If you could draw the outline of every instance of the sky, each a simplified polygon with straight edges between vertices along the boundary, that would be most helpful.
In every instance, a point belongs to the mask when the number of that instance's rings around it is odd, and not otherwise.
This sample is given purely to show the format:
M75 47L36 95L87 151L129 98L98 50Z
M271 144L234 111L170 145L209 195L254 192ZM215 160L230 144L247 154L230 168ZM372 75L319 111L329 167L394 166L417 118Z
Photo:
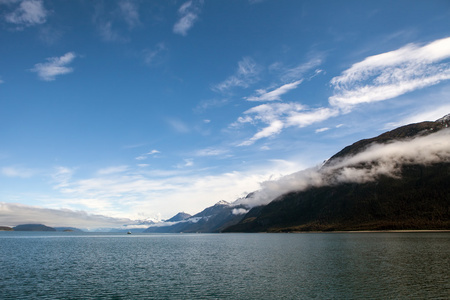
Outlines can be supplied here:
M445 0L413 1L310 1L278 0L188 1L88 1L0 0L0 224L13 226L33 221L51 225L88 227L111 226L134 220L167 219L181 211L194 214L221 200L231 202L265 186L269 182L318 165L346 146L364 138L370 138L402 125L439 118L450 113L450 2Z

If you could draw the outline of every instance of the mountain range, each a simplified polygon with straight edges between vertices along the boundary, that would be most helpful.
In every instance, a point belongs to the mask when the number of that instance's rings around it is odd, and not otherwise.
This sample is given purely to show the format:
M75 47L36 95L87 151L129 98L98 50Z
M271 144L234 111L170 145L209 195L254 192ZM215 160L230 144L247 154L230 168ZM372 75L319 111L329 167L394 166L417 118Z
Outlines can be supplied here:
M339 151L317 169L288 176L290 188L284 193L260 205L255 205L255 201L262 192L257 190L243 199L239 199L232 203L220 202L193 216L187 216L182 220L157 224L148 228L145 232L281 232L304 231L369 230L413 230L450 229L450 128L450 114L436 121L412 124L400 127L373 138L361 140Z

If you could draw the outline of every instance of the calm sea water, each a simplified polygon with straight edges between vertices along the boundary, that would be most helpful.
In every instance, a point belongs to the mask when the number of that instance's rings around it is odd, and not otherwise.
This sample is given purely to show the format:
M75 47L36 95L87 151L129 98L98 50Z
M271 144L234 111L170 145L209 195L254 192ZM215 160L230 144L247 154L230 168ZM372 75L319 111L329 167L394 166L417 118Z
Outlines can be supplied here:
M450 233L313 233L291 234L131 234L0 232L0 299L425 299L450 299Z

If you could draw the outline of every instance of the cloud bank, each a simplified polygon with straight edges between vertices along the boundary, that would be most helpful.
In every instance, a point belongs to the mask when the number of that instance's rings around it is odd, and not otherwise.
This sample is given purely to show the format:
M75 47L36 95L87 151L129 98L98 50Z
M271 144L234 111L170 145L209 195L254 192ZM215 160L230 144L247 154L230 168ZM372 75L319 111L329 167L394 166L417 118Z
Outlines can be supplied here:
M124 218L115 218L99 215L89 214L83 211L77 211L66 209L54 209L42 208L20 204L0 202L0 215L1 225L8 226L16 226L22 224L44 224L48 226L55 227L62 226L66 227L91 228L114 227L115 228L123 226L125 224L133 224L137 222Z
M364 151L353 156L344 158L333 162L332 166L311 168L285 176L278 180L261 182L261 189L255 192L249 197L240 199L232 204L237 205L244 204L251 207L267 204L278 197L289 192L298 191L303 191L309 188L334 185L341 183L362 183L376 180L381 175L396 177L401 177L400 166L405 165L417 164L426 165L442 162L450 162L450 129L444 129L438 132L425 136L394 142L387 144L374 144L370 146ZM357 165L369 162L372 164L370 168L365 168Z

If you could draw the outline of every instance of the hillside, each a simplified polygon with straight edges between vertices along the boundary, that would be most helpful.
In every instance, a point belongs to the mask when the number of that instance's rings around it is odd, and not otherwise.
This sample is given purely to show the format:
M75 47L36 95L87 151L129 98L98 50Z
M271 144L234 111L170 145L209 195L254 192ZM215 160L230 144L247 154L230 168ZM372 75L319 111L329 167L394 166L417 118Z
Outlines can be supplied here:
M398 229L450 229L450 166L449 157L438 157L441 161L432 161L424 163L415 163L410 159L396 159L382 161L373 159L348 165L343 164L346 160L352 162L351 158L376 144L380 151L397 141L408 141L415 138L428 136L449 126L450 118L449 115L434 122L426 122L404 126L388 132L374 138L359 141L339 152L327 161L319 172L326 180L326 184L310 187L302 191L292 192L282 195L267 205L252 208L239 223L226 228L223 232L267 232L325 230L375 230ZM376 169L390 169L385 166L386 162L390 163L394 173L380 172L365 181L364 176ZM361 178L346 181L339 179L350 172L361 174ZM409 148L409 154L422 151L422 149Z
M51 227L46 226L41 224L22 224L24 225L19 225L13 228L15 232L16 231L56 231L56 229Z

